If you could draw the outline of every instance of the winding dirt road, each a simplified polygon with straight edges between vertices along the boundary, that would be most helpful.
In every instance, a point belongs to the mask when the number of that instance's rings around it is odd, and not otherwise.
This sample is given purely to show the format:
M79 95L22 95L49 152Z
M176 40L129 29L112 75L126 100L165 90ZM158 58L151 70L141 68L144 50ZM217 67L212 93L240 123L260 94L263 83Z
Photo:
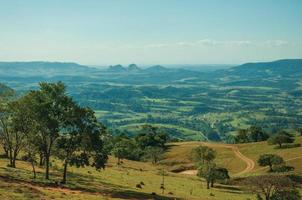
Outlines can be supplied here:
M204 145L211 147L220 147L227 148L231 149L234 153L236 157L237 157L246 163L246 168L243 170L233 175L235 176L239 176L252 171L253 170L255 166L255 162L251 159L247 157L240 152L238 147L233 145L217 144L205 143L201 143ZM191 175L195 175L197 174L197 170L187 170L179 173L182 174Z

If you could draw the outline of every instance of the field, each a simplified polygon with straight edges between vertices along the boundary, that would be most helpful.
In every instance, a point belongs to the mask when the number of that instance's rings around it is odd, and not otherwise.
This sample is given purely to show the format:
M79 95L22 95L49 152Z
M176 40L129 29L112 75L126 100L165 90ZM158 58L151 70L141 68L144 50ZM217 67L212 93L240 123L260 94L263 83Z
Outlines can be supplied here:
M254 196L241 189L237 186L217 184L214 189L206 190L205 183L194 175L178 173L174 173L170 171L173 167L181 165L188 165L193 166L190 157L190 153L193 148L201 144L210 146L217 151L217 161L218 165L225 167L230 171L231 177L247 176L257 173L266 173L266 170L262 169L255 163L255 167L247 171L243 174L239 174L246 169L246 162L236 154L234 153L237 148L243 156L251 159L255 162L260 153L276 153L283 156L285 160L292 160L287 163L293 165L296 173L301 175L302 168L301 161L301 147L285 149L276 149L263 142L237 145L228 145L217 143L182 142L170 144L170 148L165 155L165 159L158 165L153 165L147 162L140 162L124 160L123 164L118 166L115 159L111 157L105 170L96 171L92 168L79 168L71 167L68 174L68 183L63 186L57 185L61 178L61 173L62 167L61 163L54 159L52 163L51 181L45 181L43 178L43 169L38 167L38 179L32 180L31 166L27 163L22 161L17 161L17 170L7 167L8 159L0 158L0 196L3 200L18 199L108 199L167 199L218 200L222 199L227 200L245 200L248 198L252 199ZM165 191L163 195L160 187L162 180L162 173L163 169L165 173ZM297 137L296 142L302 144L302 137ZM143 182L142 188L137 188L136 185L141 183ZM151 194L153 192L157 194L156 196Z
M66 84L68 93L81 105L91 107L96 113L98 119L108 127L112 133L122 131L130 135L136 135L139 129L139 125L147 123L157 126L164 132L168 132L171 138L183 141L218 141L231 142L230 138L240 128L246 128L254 125L262 127L266 132L274 134L281 129L293 130L302 126L301 118L302 114L302 92L301 88L302 60L281 60L276 62L247 64L227 69L208 72L180 69L170 69L162 67L154 67L150 69L140 69L136 71L126 71L100 70L89 68L83 68L76 65L70 70L63 62L61 68L56 67L52 70L53 63L39 63L40 71L33 67L34 63L21 63L28 71L15 67L13 62L9 68L10 72L4 70L0 71L1 82L16 90L18 95L38 87L39 81L47 81L51 82L62 81ZM40 65L48 66L42 69Z

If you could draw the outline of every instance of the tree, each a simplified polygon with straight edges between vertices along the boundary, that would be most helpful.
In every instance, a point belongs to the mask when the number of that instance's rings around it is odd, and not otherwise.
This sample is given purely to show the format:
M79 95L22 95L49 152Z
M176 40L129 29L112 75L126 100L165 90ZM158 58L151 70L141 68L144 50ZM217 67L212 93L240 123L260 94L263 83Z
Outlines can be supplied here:
M149 146L165 148L165 144L168 140L168 135L165 133L159 131L158 128L150 125L143 125L142 128L141 133L136 136L135 139L140 148L143 149Z
M64 168L62 182L64 184L66 183L67 175L67 171L68 165L74 165L78 167L82 167L86 166L91 165L89 161L91 157L98 162L95 166L97 169L104 168L107 160L107 155L103 148L104 147L102 137L105 131L105 127L98 123L96 119L92 110L87 108L81 108L71 101L68 107L68 110L65 116L66 117L63 123L64 129L59 132L59 136L56 142L57 151L55 152L58 157L63 161ZM101 154L102 156L97 159L92 156L91 152L95 152L97 153L92 155L97 155Z
M261 197L263 197L267 200L276 200L272 197L274 197L279 193L290 189L294 189L294 185L292 181L287 177L278 175L263 175L261 176L256 176L248 177L244 182L244 183L247 187L247 189L257 194L260 199L264 199Z
M25 105L32 111L30 118L34 121L36 125L36 129L35 136L38 141L40 141L40 149L43 156L45 160L45 178L49 179L50 156L52 155L53 146L55 142L59 136L59 132L64 129L63 125L66 118L66 113L69 107L68 106L72 100L66 95L65 90L65 86L62 82L54 83L39 83L40 89L35 91L31 91L25 96L32 100Z
M126 158L127 158L128 153L131 153L128 151L128 147L130 140L125 138L123 138L121 139L115 143L113 148L112 151L113 155L118 159L117 165L121 164L121 160L125 159Z
M193 161L197 162L195 163L200 163L204 164L205 162L209 162L214 160L216 156L216 152L215 150L211 148L206 146L201 146L201 145L198 147L193 149L191 154L192 156Z
M258 164L261 166L269 166L270 170L268 171L272 172L273 170L273 166L276 165L280 165L284 163L284 162L283 158L277 155L271 154L263 154L262 156L261 154L258 160Z
M206 180L207 188L208 190L210 187L210 183L215 181L213 181L213 180L215 176L215 174L216 164L214 162L210 162L205 164L200 164L200 167L199 165L197 176L205 179Z
M237 134L235 138L236 143L245 143L249 142L248 135L248 130L246 129L239 129Z
M292 143L294 142L294 138L291 135L284 131L279 132L277 135L272 136L268 141L269 144L278 144L280 149L281 147L282 149L282 144L287 143Z
M145 158L146 158L152 161L152 164L157 164L162 157L163 152L164 152L162 148L158 147L148 147L144 150L145 152Z
M220 167L216 167L214 170L213 176L211 180L211 187L214 187L214 184L216 180L225 180L230 178L228 172L229 171L225 168Z
M262 130L262 128L255 126L251 126L249 130L249 140L253 142L264 141L266 141L269 137L269 135Z
M16 168L16 161L17 157L21 150L25 147L26 143L26 137L31 131L33 127L33 123L29 115L30 111L24 102L28 102L28 99L23 97L15 101L9 102L6 106L1 112L0 123L0 137L3 144L7 152L9 160L10 161L9 166Z

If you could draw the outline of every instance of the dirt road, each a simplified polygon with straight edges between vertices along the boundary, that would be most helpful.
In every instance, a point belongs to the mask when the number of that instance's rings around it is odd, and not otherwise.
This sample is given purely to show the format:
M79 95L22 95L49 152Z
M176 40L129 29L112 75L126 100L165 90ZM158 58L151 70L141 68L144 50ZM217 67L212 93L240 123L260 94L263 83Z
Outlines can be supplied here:
M239 176L252 171L253 170L255 166L255 162L251 159L242 154L239 150L237 146L233 145L220 144L202 143L204 145L211 147L220 147L232 149L232 150L237 157L246 163L246 168L243 170L234 175L235 176ZM180 172L180 174L191 175L195 175L197 174L197 170L185 170L187 171Z

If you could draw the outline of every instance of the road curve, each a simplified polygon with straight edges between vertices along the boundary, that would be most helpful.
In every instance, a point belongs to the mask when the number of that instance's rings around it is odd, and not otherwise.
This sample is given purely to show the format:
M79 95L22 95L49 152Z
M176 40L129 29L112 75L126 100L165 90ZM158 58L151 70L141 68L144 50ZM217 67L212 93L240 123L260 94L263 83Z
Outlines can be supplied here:
M247 157L240 152L238 147L234 145L217 144L211 143L203 143L205 142L201 143L206 146L215 147L220 147L232 149L236 157L237 157L246 163L246 168L243 170L233 175L235 176L239 176L252 171L253 170L255 166L255 162L251 159ZM185 170L187 171L180 172L180 174L191 175L195 175L197 174L197 170Z

